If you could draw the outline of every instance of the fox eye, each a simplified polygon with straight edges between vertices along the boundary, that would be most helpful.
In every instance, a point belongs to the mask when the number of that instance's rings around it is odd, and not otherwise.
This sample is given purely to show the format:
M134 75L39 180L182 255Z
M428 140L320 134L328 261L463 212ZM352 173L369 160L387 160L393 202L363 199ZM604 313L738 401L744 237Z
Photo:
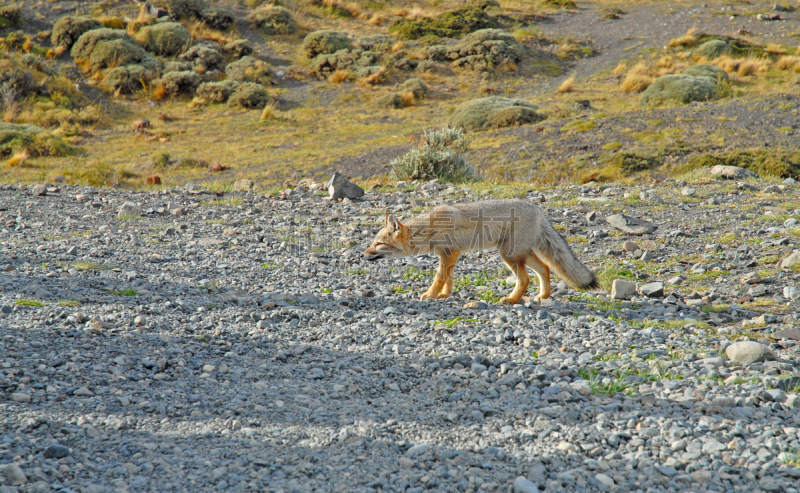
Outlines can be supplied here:
M383 245L386 243L379 241L375 243L377 244L375 245Z

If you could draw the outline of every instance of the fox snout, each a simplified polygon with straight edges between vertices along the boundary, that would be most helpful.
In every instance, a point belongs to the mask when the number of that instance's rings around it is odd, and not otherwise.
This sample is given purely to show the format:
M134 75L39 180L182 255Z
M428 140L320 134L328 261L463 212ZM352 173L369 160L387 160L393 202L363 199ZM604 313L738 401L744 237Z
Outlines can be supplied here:
M385 254L384 252L378 252L375 248L371 247L366 250L362 254L367 261L373 261L384 258Z

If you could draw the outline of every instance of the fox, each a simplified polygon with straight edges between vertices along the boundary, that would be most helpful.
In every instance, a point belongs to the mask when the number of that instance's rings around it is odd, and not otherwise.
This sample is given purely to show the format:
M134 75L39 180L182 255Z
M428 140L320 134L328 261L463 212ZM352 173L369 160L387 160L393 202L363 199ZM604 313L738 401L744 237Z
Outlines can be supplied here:
M551 294L550 277L551 269L574 288L589 289L598 287L596 276L574 254L565 240L553 227L539 207L523 200L508 199L482 201L471 203L439 206L404 223L386 210L384 227L378 232L371 246L362 253L367 261L433 253L440 258L440 262L432 284L420 297L422 301L432 298L449 298L453 292L455 266L461 254L470 251L496 248L501 258L516 277L516 282L511 294L500 299L500 303L517 304L523 298L530 281L527 266L538 275L540 290L534 301L546 300Z

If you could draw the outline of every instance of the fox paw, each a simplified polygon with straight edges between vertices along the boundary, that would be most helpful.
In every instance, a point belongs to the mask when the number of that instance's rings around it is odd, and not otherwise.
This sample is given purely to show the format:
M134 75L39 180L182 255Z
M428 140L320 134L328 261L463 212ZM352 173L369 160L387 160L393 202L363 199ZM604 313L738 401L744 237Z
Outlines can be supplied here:
M543 300L548 298L550 296L544 296L540 294L538 295L536 295L533 299L534 302L539 302Z
M515 304L520 300L516 300L516 301L509 297L502 297L499 301L500 304L507 303L511 304Z
M428 299L433 297L433 295L432 295L427 292L425 293L423 293L420 298L421 301L424 301Z
M443 299L448 298L452 295L449 293L441 293L436 297L439 299Z

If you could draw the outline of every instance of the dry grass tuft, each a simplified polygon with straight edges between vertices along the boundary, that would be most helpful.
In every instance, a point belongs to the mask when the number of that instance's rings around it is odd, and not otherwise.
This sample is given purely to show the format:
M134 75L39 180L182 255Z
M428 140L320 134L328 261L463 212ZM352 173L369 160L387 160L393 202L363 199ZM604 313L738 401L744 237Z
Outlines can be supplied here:
M375 26L382 26L385 21L386 21L386 17L383 14L375 13L370 16L370 17L368 21L368 24Z
M748 57L743 59L736 59L724 55L712 61L711 63L721 68L729 74L735 74L741 77L745 77L770 70L770 61L765 59Z
M557 93L569 93L575 91L575 76L573 75L568 78L561 83L557 89Z
M261 121L268 121L273 120L277 117L278 111L276 106L274 102L271 102L266 105L262 111L260 118Z
M620 74L625 73L628 69L627 64L624 62L619 62L617 66L613 69L611 73L614 74Z
M385 67L381 67L377 72L366 77L361 78L357 81L357 85L362 86L366 86L378 84L387 79L388 71Z
M780 70L790 70L795 69L800 61L800 56L783 56L776 62L776 67Z
M158 101L164 99L167 95L167 89L161 84L157 84L151 87L150 94L151 99Z
M698 39L695 35L698 29L694 28L690 28L686 34L678 38L671 39L667 46L671 47L690 47L695 45L698 41Z
M237 39L235 35L228 34L209 27L204 21L197 20L188 24L187 27L193 39L198 40L204 40L213 41L222 44L226 44Z
M663 56L656 62L656 66L660 68L673 68L674 64L674 59L670 56Z
M22 167L27 159L31 156L29 152L26 148L25 150L17 151L7 160L6 165L9 167Z
M406 48L406 44L401 41L399 41L392 45L391 50L392 52L396 52L398 51Z
M416 102L414 95L412 91L408 91L401 94L400 94L404 108L405 107L415 106Z
M640 63L635 65L629 70L621 87L624 92L642 92L653 83L655 73L652 68L642 63Z
M332 73L328 76L327 81L333 83L337 83L335 84L346 82L352 78L352 73L348 70L339 69Z
M765 49L766 52L775 55L783 55L787 54L787 50L783 46L775 44L768 44Z

